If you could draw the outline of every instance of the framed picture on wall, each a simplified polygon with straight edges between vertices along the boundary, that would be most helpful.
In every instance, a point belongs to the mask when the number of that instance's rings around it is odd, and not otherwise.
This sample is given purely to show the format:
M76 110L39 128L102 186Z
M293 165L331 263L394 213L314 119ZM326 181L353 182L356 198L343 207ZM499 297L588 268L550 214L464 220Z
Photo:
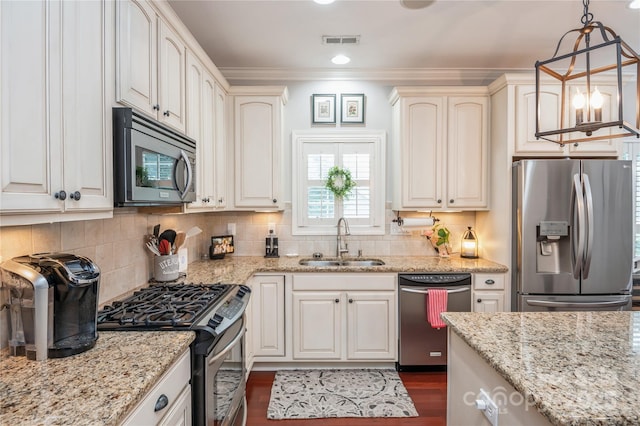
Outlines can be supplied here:
M364 94L341 94L341 123L364 123Z
M336 124L336 107L335 102L336 98L336 94L312 94L312 124Z

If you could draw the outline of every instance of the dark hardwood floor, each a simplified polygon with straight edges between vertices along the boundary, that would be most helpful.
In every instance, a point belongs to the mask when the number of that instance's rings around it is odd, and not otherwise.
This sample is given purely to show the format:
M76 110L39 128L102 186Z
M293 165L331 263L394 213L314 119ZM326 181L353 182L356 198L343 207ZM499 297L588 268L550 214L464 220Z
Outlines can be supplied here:
M446 372L403 372L399 374L416 407L420 417L410 418L349 418L302 420L270 420L266 418L272 384L276 372L260 372L252 371L247 384L247 397L248 411L247 426L311 426L315 425L340 426L362 426L369 425L392 426L446 426Z

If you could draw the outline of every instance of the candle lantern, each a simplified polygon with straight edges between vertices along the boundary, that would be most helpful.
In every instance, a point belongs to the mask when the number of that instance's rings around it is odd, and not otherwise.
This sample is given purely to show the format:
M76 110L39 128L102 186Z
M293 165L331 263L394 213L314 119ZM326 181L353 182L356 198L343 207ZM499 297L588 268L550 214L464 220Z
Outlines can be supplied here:
M466 258L478 258L478 241L476 233L469 226L467 231L465 231L462 237L461 246L461 257Z

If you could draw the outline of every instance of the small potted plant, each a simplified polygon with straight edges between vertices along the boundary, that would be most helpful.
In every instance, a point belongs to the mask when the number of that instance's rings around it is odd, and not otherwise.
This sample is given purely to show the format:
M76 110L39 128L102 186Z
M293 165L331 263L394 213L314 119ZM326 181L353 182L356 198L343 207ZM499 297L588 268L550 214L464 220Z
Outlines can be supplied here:
M447 227L441 224L437 224L430 230L425 231L423 235L428 238L432 245L438 252L441 257L446 257L450 256L453 252L449 241L450 237L450 232Z

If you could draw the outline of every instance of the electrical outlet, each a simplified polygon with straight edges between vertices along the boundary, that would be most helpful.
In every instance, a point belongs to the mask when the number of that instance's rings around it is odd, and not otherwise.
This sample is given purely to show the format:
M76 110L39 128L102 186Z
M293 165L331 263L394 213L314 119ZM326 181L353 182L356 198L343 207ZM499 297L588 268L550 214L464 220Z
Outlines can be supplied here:
M268 223L268 228L267 233L269 234L271 233L276 234L276 224L274 223Z
M227 233L231 235L236 235L236 224L234 223L228 223L227 226Z
M485 417L488 419L492 426L498 426L498 408L496 404L492 401L487 392L480 388L480 392L477 400L476 401L476 408L482 411Z
M390 235L411 235L411 231L407 231L402 228L395 222L391 222L390 227Z

